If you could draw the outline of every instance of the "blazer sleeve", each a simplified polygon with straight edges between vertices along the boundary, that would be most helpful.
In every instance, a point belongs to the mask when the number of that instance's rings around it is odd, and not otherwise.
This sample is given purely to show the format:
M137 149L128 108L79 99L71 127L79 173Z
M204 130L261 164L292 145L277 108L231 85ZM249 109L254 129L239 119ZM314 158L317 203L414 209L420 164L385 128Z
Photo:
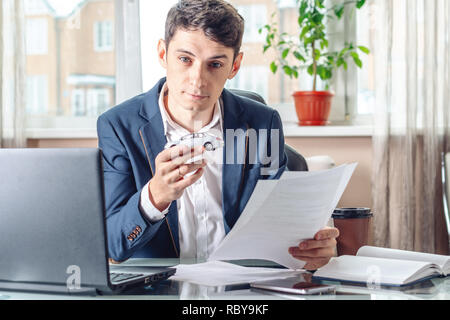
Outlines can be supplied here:
M112 124L104 115L98 118L97 125L98 141L99 147L102 151L103 163L106 217L107 234L109 257L119 262L126 260L133 255L133 253L146 244L153 238L164 220L153 222L145 219L141 213L139 204L141 190L137 190L130 159L127 151L124 145Z

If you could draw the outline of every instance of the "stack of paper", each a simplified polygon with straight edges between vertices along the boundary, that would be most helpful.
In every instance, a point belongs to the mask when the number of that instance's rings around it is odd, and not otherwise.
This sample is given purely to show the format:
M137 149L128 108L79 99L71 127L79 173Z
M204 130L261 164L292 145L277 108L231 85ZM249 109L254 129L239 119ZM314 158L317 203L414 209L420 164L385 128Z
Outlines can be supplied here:
M258 267L245 267L230 263L219 261L213 261L197 264L181 264L176 267L176 274L169 279L179 281L185 281L201 285L212 286L219 286L235 284L247 283L255 281L289 277L302 273L302 271L295 271L287 269Z

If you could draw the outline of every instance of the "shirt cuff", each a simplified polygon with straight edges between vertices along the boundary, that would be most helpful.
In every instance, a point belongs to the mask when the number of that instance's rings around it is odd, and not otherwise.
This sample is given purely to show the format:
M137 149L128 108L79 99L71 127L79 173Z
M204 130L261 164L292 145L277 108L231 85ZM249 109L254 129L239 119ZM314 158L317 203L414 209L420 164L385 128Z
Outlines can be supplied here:
M170 205L164 210L162 212L157 209L150 200L149 195L149 182L142 188L140 196L139 208L141 212L144 216L152 222L156 222L164 218L166 214L167 214L169 210Z

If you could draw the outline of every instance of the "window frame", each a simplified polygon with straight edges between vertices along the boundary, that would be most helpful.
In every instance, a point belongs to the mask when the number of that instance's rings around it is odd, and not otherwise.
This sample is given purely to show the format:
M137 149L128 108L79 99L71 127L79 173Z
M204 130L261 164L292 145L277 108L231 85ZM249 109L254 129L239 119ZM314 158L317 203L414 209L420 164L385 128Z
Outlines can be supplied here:
M71 102L72 116L74 116L78 117L77 110L80 107L75 105L76 99L78 97L80 97L81 105L81 110L83 110L82 114L85 116L87 112L86 105L86 93L84 89L78 88L72 90Z
M94 50L97 52L109 52L114 50L114 30L112 21L106 20L100 21L95 21L93 25L94 41ZM109 28L105 28L106 25ZM110 43L105 43L108 42Z

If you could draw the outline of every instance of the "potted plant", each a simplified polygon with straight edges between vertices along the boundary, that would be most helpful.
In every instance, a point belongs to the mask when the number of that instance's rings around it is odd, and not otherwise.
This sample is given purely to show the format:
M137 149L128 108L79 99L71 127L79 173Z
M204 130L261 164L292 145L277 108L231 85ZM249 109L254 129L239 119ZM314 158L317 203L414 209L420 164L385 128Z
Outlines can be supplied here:
M326 21L333 19L340 20L344 15L344 11L347 6L354 5L358 10L365 4L365 0L345 0L326 9L324 0L296 0L299 16L297 21L298 25L298 34L292 35L285 32L279 34L277 23L273 21L259 29L259 33L267 32L266 39L263 50L264 54L270 47L276 51L277 57L269 66L274 75L280 68L289 77L298 78L299 72L306 69L313 79L312 91L297 91L293 93L296 110L300 125L327 125L331 106L331 101L334 94L329 89L329 81L333 75L333 71L342 67L347 70L348 66L347 61L350 57L358 68L362 68L362 62L357 51L366 54L370 54L369 48L362 46L357 46L351 43L345 43L343 49L336 51L329 51L329 42L326 30ZM317 75L325 82L325 91L317 91ZM274 12L272 19L276 16Z

